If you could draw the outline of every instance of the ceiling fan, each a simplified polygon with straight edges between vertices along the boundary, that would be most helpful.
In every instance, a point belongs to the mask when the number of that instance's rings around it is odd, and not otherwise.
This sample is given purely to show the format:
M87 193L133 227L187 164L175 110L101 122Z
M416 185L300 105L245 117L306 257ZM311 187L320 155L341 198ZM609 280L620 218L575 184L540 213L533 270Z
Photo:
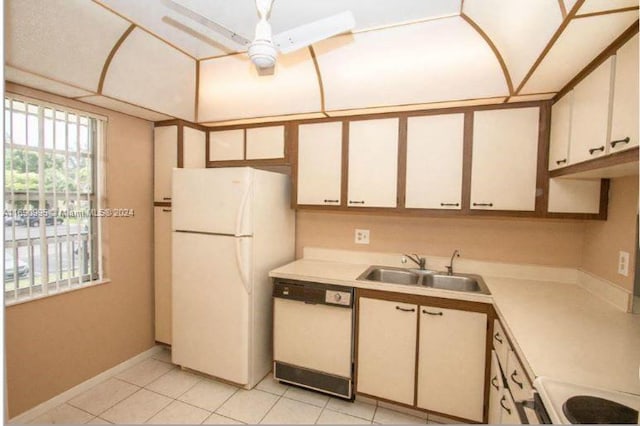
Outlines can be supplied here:
M346 11L306 24L272 35L271 25L268 21L274 0L255 0L259 19L256 26L254 40L250 40L173 0L161 0L167 7L186 18L216 32L225 38L230 48L237 51L247 51L250 59L260 75L269 75L273 73L278 52L285 54L308 46L314 43L351 30L355 27L355 21L351 11ZM163 21L184 31L185 26L168 17ZM198 32L193 29L186 32L192 35Z

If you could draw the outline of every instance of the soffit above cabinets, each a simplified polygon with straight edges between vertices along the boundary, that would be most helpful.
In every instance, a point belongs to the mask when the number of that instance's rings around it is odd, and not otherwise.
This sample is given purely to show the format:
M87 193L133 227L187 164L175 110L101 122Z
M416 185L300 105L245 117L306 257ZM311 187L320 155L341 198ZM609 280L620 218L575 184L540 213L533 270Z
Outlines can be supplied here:
M150 120L172 117L213 125L349 115L359 112L377 112L435 108L450 105L489 104L550 98L638 19L638 2L630 0L403 0L390 2L363 0L275 0L271 18L274 33L349 9L353 12L357 25L353 34L334 37L278 58L274 76L258 76L244 53L234 53L220 44L219 36L193 22L187 23L202 34L188 33L168 24L165 17L183 21L160 0L6 0L5 49L6 80L80 100ZM257 17L254 0L174 0L252 39Z

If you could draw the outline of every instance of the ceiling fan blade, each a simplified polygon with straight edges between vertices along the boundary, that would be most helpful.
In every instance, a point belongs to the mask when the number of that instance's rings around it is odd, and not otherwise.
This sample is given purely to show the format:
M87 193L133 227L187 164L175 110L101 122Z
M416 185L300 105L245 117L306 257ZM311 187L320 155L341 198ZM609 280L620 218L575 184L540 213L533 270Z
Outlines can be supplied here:
M351 11L346 11L341 13L290 29L274 36L273 41L280 52L284 53L288 53L310 45L314 43L351 30L355 27L355 20Z
M246 49L251 41L246 38L190 9L172 0L160 0L165 6L179 14L207 28L216 32L236 44L238 50Z

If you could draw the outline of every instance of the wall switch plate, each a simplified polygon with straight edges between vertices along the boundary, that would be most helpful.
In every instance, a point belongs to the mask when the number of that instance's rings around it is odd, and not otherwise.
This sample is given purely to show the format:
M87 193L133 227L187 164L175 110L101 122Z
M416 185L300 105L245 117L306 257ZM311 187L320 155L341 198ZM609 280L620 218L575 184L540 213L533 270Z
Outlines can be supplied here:
M370 231L367 229L355 229L355 243L358 244L369 244L370 235Z
M629 272L629 252L621 251L619 252L618 269L618 273L624 276L628 276Z

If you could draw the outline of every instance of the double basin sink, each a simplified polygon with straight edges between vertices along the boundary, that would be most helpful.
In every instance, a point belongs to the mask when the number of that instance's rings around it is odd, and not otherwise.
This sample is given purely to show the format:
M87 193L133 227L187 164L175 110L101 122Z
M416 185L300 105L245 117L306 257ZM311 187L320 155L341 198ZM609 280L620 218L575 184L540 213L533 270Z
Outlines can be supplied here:
M429 270L409 269L374 265L370 267L357 278L358 280L427 287L437 289L489 295L491 294L483 280L479 275L465 274L449 274Z

